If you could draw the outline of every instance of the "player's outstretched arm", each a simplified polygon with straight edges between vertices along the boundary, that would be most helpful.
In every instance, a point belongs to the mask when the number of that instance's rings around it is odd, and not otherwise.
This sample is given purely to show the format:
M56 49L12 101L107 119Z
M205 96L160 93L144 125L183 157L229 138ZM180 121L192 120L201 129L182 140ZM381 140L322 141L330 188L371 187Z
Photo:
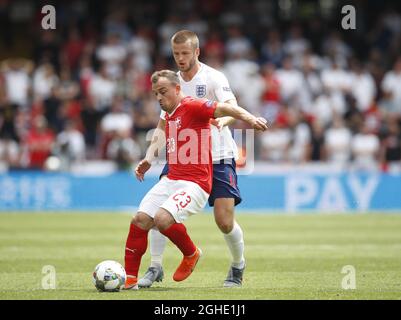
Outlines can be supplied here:
M236 119L230 116L225 116L227 117L222 117L214 119L213 120L212 118L210 123L216 126L219 130L223 128L224 126L228 126L232 124L236 121ZM227 103L236 107L238 106L237 101L236 99L231 99L224 102Z
M160 118L157 126L152 136L151 144L149 146L146 152L145 158L139 162L135 169L135 175L139 181L143 181L145 173L150 169L153 159L158 155L159 151L163 149L165 145L165 120Z
M266 118L260 117L256 117L243 108L238 106L234 106L230 104L224 103L218 103L214 114L215 118L230 116L236 119L244 121L250 124L253 128L257 130L264 131L268 129L267 122Z

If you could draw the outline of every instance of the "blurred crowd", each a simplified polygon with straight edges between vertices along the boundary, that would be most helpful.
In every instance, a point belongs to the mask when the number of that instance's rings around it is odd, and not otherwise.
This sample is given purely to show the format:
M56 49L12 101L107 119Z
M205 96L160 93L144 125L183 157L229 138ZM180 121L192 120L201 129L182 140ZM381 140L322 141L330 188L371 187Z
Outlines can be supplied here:
M333 8L320 7L320 12L307 19L300 19L298 13L279 5L298 1L229 1L188 1L118 1L97 3L80 1L62 2L57 5L57 30L43 30L40 26L40 2L35 5L30 21L32 31L32 49L28 56L10 56L0 62L0 160L10 169L47 169L54 166L61 170L69 170L74 164L96 159L113 160L121 170L127 169L143 156L149 143L149 131L157 126L160 109L151 92L150 75L155 69L175 68L170 46L170 37L179 29L190 29L200 37L201 61L224 72L240 105L257 115L266 116L272 129L256 136L256 159L270 163L298 163L320 161L361 168L387 170L388 166L401 161L401 16L399 8L384 6L371 17L367 8L357 6L358 21L356 30L341 30L340 25L340 8L337 1L316 1L322 4L332 4ZM2 48L15 45L19 35L10 28L0 34ZM13 2L3 1L0 16L5 19ZM232 128L246 128L239 122Z

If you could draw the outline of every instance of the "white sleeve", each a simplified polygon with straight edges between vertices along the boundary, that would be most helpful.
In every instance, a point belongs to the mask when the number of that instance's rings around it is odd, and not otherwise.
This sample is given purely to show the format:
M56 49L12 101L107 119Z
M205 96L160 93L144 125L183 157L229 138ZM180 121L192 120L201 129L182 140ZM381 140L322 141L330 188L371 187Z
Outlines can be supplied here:
M233 94L228 81L224 74L220 72L216 72L213 76L214 84L214 92L218 101L220 102L224 102L235 98L234 94Z
M166 112L163 110L161 110L160 117L161 119L165 120L166 118L165 119Z

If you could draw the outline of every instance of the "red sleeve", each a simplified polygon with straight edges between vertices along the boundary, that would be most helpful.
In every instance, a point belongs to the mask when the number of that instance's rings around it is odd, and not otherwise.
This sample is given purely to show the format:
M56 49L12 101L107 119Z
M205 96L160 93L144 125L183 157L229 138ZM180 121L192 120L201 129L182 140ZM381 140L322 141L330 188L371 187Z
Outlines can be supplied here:
M194 100L190 103L191 109L193 116L204 120L207 121L212 118L215 118L214 115L217 106L217 102L211 100L203 99L198 99Z

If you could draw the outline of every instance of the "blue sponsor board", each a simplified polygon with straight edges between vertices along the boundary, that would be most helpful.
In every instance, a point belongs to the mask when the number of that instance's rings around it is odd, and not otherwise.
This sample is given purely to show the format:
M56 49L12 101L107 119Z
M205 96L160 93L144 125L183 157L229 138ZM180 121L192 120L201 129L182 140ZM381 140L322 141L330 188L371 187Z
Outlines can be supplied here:
M105 176L77 176L69 174L63 174L32 172L19 172L4 175L0 175L0 210L4 211L12 210L119 210L136 207L142 198L157 180L156 177L147 178L142 184L136 180L134 176L127 173L117 173Z
M272 212L289 212L310 211L325 212L380 211L401 211L401 175L377 174L356 174L348 173L319 175L306 173L291 173L279 175L261 175L239 176L239 185L243 201L237 208L237 211L254 210ZM158 176L147 176L144 182L137 181L133 175L125 172L117 173L105 176L79 176L71 174L32 172L11 172L0 176L0 208L1 212L24 210L125 210L134 211L147 191L158 181Z
M240 189L244 199L237 209L268 210L273 210L293 212L304 211L335 212L362 211L394 211L401 210L401 175L349 173L319 175L300 173L292 173L283 175L261 176L241 176L239 180Z

